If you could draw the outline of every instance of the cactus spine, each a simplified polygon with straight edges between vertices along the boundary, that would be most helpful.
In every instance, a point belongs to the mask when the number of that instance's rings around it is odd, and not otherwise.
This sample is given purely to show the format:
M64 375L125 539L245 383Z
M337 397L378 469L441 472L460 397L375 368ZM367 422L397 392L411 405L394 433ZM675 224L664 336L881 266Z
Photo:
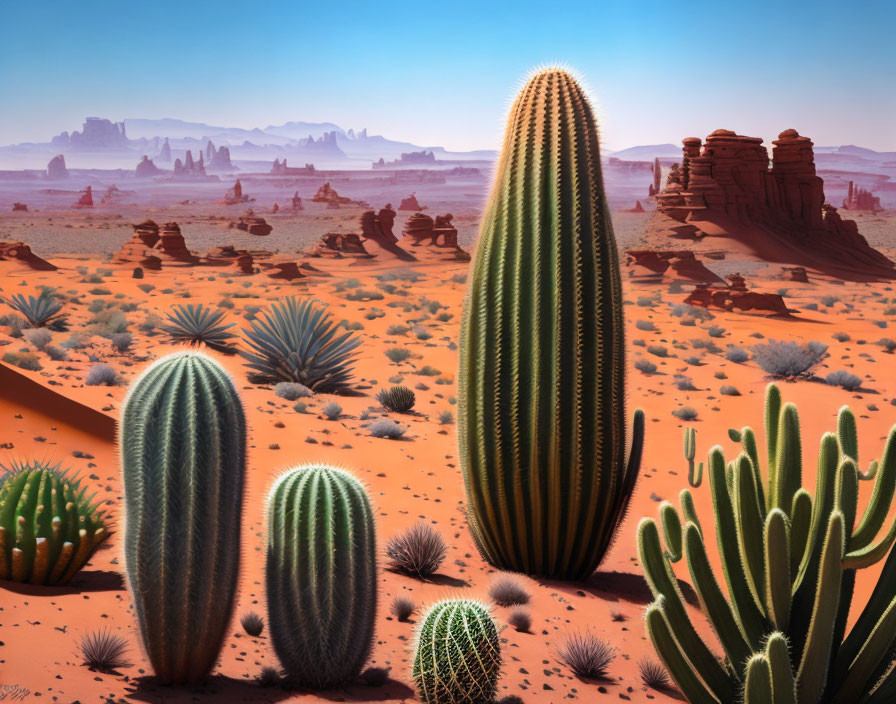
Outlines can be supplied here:
M874 489L862 515L857 517L859 471L855 419L847 409L840 409L837 434L827 433L821 439L814 498L802 487L803 461L797 408L782 402L778 388L770 384L766 398L767 472L761 467L753 430L746 428L740 433L743 451L733 462L726 462L721 447L711 449L707 466L715 516L716 535L728 596L719 585L707 555L705 538L689 495L682 491L683 532L674 506L665 501L659 511L667 548L663 550L656 521L644 518L638 529L638 550L655 602L647 609L646 624L652 643L689 701L713 704L741 701L747 704L882 704L896 697L896 670L891 666L896 636L896 521L883 530L896 490L896 426L891 430L875 475ZM716 633L725 655L721 661L705 646L688 618L671 565L684 554L702 609ZM847 627L856 572L886 558L876 588L849 633Z
M242 405L230 377L216 361L200 353L190 352L167 355L147 368L131 387L121 412L120 440L125 496L125 550L127 575L134 601L142 641L158 680L163 683L192 684L202 682L214 666L229 624L238 578L243 490L246 458L246 425Z
M367 494L361 483L347 472L328 466L307 465L294 468L282 476L270 490L267 507L268 529L266 567L266 583L269 627L274 647L291 683L299 687L321 689L345 684L357 676L368 657L372 644L376 611L376 552L373 514Z
M498 568L549 577L572 579L585 578L599 565L622 518L639 472L644 417L637 413L630 454L627 461L624 392L625 351L620 273L616 246L603 187L596 122L584 92L570 75L560 70L544 70L531 77L512 107L493 191L483 221L462 322L460 351L458 424L460 453L468 500L471 528L486 560Z
M103 515L78 479L56 466L34 462L13 464L10 468L0 467L4 472L0 486L0 579L40 585L65 585L87 561L109 534Z
M413 664L413 675L420 699L426 704L490 704L494 701L501 664L500 643L497 629L487 607L473 600L455 599L441 601L432 606L426 615L419 630Z

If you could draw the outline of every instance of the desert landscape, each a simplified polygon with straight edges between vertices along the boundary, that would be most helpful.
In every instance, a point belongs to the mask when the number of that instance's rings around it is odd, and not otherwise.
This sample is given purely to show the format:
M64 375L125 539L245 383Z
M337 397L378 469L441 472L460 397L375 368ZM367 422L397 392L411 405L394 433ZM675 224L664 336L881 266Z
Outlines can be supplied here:
M774 134L750 135L723 128L679 135L679 142L608 149L582 78L564 67L534 69L515 91L500 144L463 151L390 138L330 122L287 122L247 128L170 118L86 119L54 136L0 147L0 699L30 702L400 702L495 704L613 701L708 704L879 704L896 700L896 251L896 151L818 143L801 124L781 124Z

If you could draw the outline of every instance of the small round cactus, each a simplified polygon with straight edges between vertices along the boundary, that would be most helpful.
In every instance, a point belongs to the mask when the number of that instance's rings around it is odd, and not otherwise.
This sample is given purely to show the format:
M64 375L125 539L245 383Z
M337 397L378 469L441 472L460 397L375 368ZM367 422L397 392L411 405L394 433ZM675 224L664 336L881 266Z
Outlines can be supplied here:
M429 609L418 632L416 650L413 663L413 675L420 699L427 704L486 704L494 701L501 664L500 646L497 628L486 605L473 600L453 599L438 602Z
M31 583L35 585L66 585L109 535L102 512L80 484L79 479L57 465L34 462L12 464L11 468L1 467L0 486L0 579Z

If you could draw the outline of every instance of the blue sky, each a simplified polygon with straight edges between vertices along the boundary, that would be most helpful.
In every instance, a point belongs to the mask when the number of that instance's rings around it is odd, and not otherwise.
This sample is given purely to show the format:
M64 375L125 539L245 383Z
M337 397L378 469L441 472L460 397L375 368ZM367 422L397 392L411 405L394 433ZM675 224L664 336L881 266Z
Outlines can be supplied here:
M40 0L0 4L0 143L44 141L60 131L78 129L87 114L113 119L170 117L250 128L292 120L327 121L417 143L458 149L497 148L508 102L531 67L547 63L567 63L583 77L597 108L604 142L610 148L679 141L686 136L702 136L719 127L769 139L791 126L823 145L850 143L896 151L896 3L892 0L767 2L687 1L573 2L351 2L257 0L229 1Z

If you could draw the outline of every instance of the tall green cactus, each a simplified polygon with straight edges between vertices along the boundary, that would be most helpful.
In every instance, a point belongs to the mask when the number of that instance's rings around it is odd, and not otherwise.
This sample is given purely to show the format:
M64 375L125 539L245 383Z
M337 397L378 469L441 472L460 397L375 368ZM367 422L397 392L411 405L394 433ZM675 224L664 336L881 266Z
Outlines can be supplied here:
M369 655L372 645L376 612L376 554L373 512L364 486L349 473L329 466L308 465L294 468L282 476L271 489L267 506L268 528L266 567L266 582L269 628L274 647L291 683L295 686L320 689L346 684L358 675Z
M704 535L691 502L681 492L686 525L682 531L675 506L664 501L660 515L668 549L663 550L656 522L644 518L638 528L638 545L643 568L656 600L646 611L647 630L657 651L688 700L696 704L881 704L892 701L896 688L896 670L892 667L896 640L896 521L881 535L896 489L896 426L890 431L869 503L858 521L857 437L854 415L845 407L840 410L837 434L827 433L821 439L814 498L804 489L799 419L795 405L782 403L777 386L769 385L766 398L767 468L761 468L753 430L745 427L740 434L743 450L733 462L727 463L720 447L711 449L707 466L715 516L716 537L728 594L720 587L708 558ZM717 635L725 656L721 662L704 643L687 616L672 564L684 554L703 611ZM887 557L876 586L851 631L846 631L857 570L871 566Z
M203 681L215 664L230 621L238 579L243 491L246 457L246 425L242 405L230 377L216 361L200 353L186 352L166 356L148 367L130 388L121 413L120 440L125 496L125 547L126 569L145 650L160 683L193 684Z
M426 704L490 704L494 701L501 664L500 642L497 629L487 607L473 600L449 599L437 603L429 609L418 632L412 672L420 699Z
M463 317L460 348L458 423L460 454L467 493L471 530L486 560L498 568L569 580L588 577L600 563L623 516L639 472L644 418L637 412L629 457L626 440L624 390L625 352L621 283L616 244L603 187L596 122L585 93L571 76L562 70L544 70L531 77L512 107L490 202L484 216Z
M0 579L31 583L35 585L66 585L109 535L104 515L77 477L55 465L37 462L23 462L0 468Z

